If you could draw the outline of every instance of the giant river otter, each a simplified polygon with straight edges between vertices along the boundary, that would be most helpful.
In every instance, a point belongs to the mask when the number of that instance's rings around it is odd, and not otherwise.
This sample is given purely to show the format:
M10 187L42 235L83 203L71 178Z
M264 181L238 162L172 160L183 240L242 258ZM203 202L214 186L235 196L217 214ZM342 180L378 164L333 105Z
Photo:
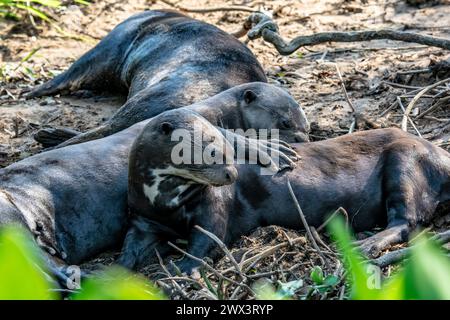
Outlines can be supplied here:
M253 54L245 45L232 36L212 25L188 17L173 11L147 11L134 15L118 25L96 46L73 64L69 69L48 82L36 88L28 94L29 98L71 92L83 89L96 90L105 90L128 93L127 101L114 116L101 126L61 143L59 147L103 137L126 128L133 124L170 109L186 106L243 83L267 81L263 70ZM65 139L77 133L73 131L58 131L50 134L65 133L58 139ZM298 141L306 141L306 134L291 137ZM306 119L301 110L299 115L306 126ZM306 133L309 128L305 127L301 130Z
M430 221L439 203L450 199L450 154L423 139L393 128L359 132L324 141L292 145L301 158L293 170L285 170L271 176L259 174L258 166L248 164L236 165L235 183L224 180L221 187L217 177L222 172L231 172L231 164L194 165L186 164L173 164L169 153L159 151L162 147L166 150L178 142L171 141L171 131L181 127L191 131L192 124L199 120L197 115L185 115L180 109L180 114L169 114L149 122L135 141L130 153L129 190L129 207L136 217L134 225L127 235L119 263L130 268L135 268L153 256L155 247L164 248L165 240L179 237L188 239L188 253L198 257L212 256L216 243L193 226L198 225L213 233L228 245L259 226L276 225L297 229L302 227L301 219L288 190L287 183L288 179L310 226L318 226L323 223L326 217L341 206L347 210L352 228L357 231L369 230L377 226L385 226L384 230L362 242L361 247L372 256L391 244L406 240L411 230ZM182 271L191 271L198 264L186 256L178 265ZM188 191L190 200L177 207L171 205L173 200ZM157 207L151 200L153 191L160 196ZM160 190L172 190L162 194Z

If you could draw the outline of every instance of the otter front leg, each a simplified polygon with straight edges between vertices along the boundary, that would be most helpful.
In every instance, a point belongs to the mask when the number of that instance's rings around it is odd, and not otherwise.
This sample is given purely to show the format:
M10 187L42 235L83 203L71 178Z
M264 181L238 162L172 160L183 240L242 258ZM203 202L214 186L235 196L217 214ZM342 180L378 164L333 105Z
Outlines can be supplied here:
M197 229L193 229L189 238L187 252L191 255L198 258L202 259L206 257L213 259L217 256L217 250L216 252L217 245L212 239ZM195 269L201 266L201 263L185 255L183 258L175 263L176 267L182 272L180 273L185 273L189 275L193 273Z
M375 257L379 255L381 251L386 249L395 244L404 242L408 240L409 230L408 223L404 221L399 220L392 223L384 230L366 239L355 242L356 245L358 245L362 252L369 257Z
M156 256L155 249L165 252L166 251L162 245L160 231L157 224L143 217L137 217L132 220L131 225L126 235L121 253L116 263L129 269L134 270L146 264L155 259Z

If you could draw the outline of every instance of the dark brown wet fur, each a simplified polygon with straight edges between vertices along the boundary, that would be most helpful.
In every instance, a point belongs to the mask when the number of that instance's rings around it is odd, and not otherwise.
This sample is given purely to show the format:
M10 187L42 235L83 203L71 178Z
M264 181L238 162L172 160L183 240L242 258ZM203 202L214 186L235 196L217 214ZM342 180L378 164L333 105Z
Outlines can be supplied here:
M69 69L48 82L32 90L27 96L31 98L47 95L65 94L81 90L91 90L110 91L129 95L126 103L102 126L71 138L59 146L63 146L103 137L124 129L140 121L150 118L167 110L189 105L240 84L252 82L267 82L264 71L250 50L241 42L231 35L210 24L193 19L174 11L156 10L143 12L132 16L118 25L98 44L73 64ZM44 135L44 143L60 142L59 140L51 141ZM61 138L67 138L75 133L70 132Z
M214 233L227 244L231 244L242 236L261 226L274 225L298 229L304 227L287 188L288 178L309 224L316 227L323 223L327 217L340 207L347 210L351 227L357 231L371 230L376 227L386 228L359 244L366 253L373 256L392 244L406 241L410 232L420 225L426 225L433 218L438 204L450 200L450 155L442 149L433 145L427 141L397 129L379 129L351 134L324 141L293 145L301 158L294 170L282 172L272 176L260 175L260 168L249 164L237 166L239 175L235 184L219 187L208 186L182 207L170 213L162 213L147 206L145 211L139 211L131 200L129 204L134 213L140 216L141 230L145 230L144 220L158 222L189 240L188 253L198 257L212 256L216 245L212 240L194 228L195 224ZM186 257L178 264L181 269L188 272L199 264ZM142 245L129 236L123 248L138 248ZM145 231L152 236L152 240L158 239L159 231L152 226ZM151 157L152 149L149 144L145 157ZM171 225L169 216L177 217ZM173 180L173 189L178 181Z

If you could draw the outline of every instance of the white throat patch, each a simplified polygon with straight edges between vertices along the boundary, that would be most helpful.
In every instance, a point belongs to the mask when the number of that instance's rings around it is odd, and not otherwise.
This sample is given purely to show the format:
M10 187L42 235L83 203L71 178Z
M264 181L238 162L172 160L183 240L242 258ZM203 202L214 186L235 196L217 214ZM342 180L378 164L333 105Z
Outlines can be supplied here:
M191 176L188 170L184 170L175 168L175 167L170 166L164 169L156 169L151 172L155 176L153 184L149 185L145 183L143 185L143 190L144 194L149 200L151 205L154 205L156 197L160 194L159 186L161 182L165 180L167 175L173 175L188 178ZM183 185L178 187L180 193L187 189L187 186ZM176 201L177 199L173 199Z

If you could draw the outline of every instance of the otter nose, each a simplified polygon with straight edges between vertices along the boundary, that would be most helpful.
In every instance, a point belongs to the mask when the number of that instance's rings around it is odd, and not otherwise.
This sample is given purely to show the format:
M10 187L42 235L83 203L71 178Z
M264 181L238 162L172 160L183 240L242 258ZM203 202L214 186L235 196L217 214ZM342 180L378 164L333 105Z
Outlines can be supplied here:
M231 167L227 167L224 172L224 176L226 181L230 184L237 180L238 174L237 169L233 166Z

